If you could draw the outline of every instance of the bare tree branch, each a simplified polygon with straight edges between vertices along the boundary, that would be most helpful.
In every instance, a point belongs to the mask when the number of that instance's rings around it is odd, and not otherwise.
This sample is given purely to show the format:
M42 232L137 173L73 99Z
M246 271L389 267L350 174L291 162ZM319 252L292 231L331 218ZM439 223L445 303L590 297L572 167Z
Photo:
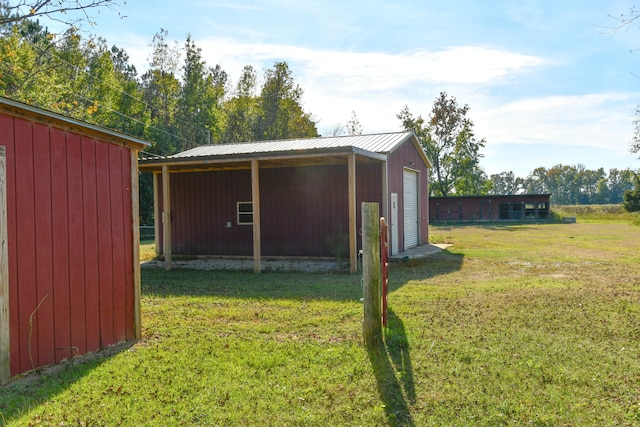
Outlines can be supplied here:
M631 6L627 12L617 15L608 15L612 20L616 22L611 26L603 27L603 28L614 34L624 29L628 30L630 26L640 18L640 7L636 6Z
M115 9L121 5L126 4L126 0L0 0L0 25L5 25L14 23L31 18L46 17L52 20L63 23L69 26L75 26L82 21L86 21L93 25L95 16L91 12L99 8ZM82 17L71 17L75 12L81 12Z

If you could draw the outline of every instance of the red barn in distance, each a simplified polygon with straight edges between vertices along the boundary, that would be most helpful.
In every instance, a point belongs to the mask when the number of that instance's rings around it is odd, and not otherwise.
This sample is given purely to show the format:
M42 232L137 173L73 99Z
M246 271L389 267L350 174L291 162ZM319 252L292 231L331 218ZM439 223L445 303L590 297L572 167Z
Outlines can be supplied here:
M360 224L360 205L363 201L380 203L380 215L388 219L391 255L428 242L428 169L431 165L412 132L393 133L284 140L201 146L172 156L140 159L140 170L154 173L156 246L159 255L164 255L166 267L171 268L171 255L253 256L255 272L261 271L260 259L264 256L307 257L327 257L332 255L326 239L336 233L346 233L351 271L355 273Z
M0 97L0 383L7 383L12 376L140 336L139 298L140 288L137 153L149 143L57 114Z
M430 222L483 221L548 221L550 217L550 194L517 194L515 195L499 195L430 197Z

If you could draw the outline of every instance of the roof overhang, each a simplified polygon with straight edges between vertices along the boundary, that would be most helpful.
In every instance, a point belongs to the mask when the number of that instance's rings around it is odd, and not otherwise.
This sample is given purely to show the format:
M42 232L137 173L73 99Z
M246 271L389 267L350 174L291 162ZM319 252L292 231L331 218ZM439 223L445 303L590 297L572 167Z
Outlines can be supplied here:
M12 116L21 118L46 125L55 127L103 141L134 148L138 150L151 146L150 142L131 136L75 119L59 114L0 96L0 113L4 113Z
M142 157L138 163L139 169L144 172L158 172L166 165L172 172L187 172L244 169L250 169L252 160L259 160L261 168L298 167L339 164L346 164L349 155L354 154L359 163L383 162L387 159L386 155L349 146L344 147L286 151L262 153L258 152L250 153L193 157L180 156L154 157Z

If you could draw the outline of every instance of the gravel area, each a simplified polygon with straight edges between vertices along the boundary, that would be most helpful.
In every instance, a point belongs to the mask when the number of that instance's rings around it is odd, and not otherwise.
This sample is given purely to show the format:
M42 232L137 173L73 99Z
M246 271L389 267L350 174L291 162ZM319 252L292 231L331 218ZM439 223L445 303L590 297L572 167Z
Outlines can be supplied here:
M328 259L286 258L266 258L261 261L262 271L291 271L314 272L325 272L348 271L348 263L342 263L340 264L334 260ZM194 259L180 260L172 260L172 267L179 269L216 270L242 270L253 271L253 258L205 257L199 257ZM152 260L141 263L141 268L164 268L164 261L160 260Z
M314 272L349 272L349 263L346 259L339 263L335 259L329 258L283 257L264 257L261 262L262 271L291 271ZM238 270L253 271L253 257L214 257L201 256L187 259L177 257L172 260L172 267L179 269L218 270ZM390 257L390 261L399 261L427 257L451 246L450 244L427 244L409 250L403 253ZM164 261L157 259L141 263L141 268L164 268Z

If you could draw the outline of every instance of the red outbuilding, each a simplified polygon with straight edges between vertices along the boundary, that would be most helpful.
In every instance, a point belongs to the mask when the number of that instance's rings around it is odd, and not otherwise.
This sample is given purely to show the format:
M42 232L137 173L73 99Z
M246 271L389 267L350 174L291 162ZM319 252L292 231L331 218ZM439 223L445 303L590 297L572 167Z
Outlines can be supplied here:
M513 195L491 195L469 196L430 197L430 222L483 221L548 221L550 217L550 194L517 194Z
M164 255L166 266L171 267L171 255L253 256L254 271L259 272L261 257L332 257L331 237L343 233L348 245L345 256L349 256L351 271L355 273L360 224L360 205L363 201L380 203L380 214L388 219L391 255L428 242L428 169L430 164L413 132L300 139L202 146L168 157L140 159L140 170L154 173L156 245L159 255Z
M137 155L146 142L63 116L0 97L0 383L6 383L12 376L140 336L139 294L140 296Z

